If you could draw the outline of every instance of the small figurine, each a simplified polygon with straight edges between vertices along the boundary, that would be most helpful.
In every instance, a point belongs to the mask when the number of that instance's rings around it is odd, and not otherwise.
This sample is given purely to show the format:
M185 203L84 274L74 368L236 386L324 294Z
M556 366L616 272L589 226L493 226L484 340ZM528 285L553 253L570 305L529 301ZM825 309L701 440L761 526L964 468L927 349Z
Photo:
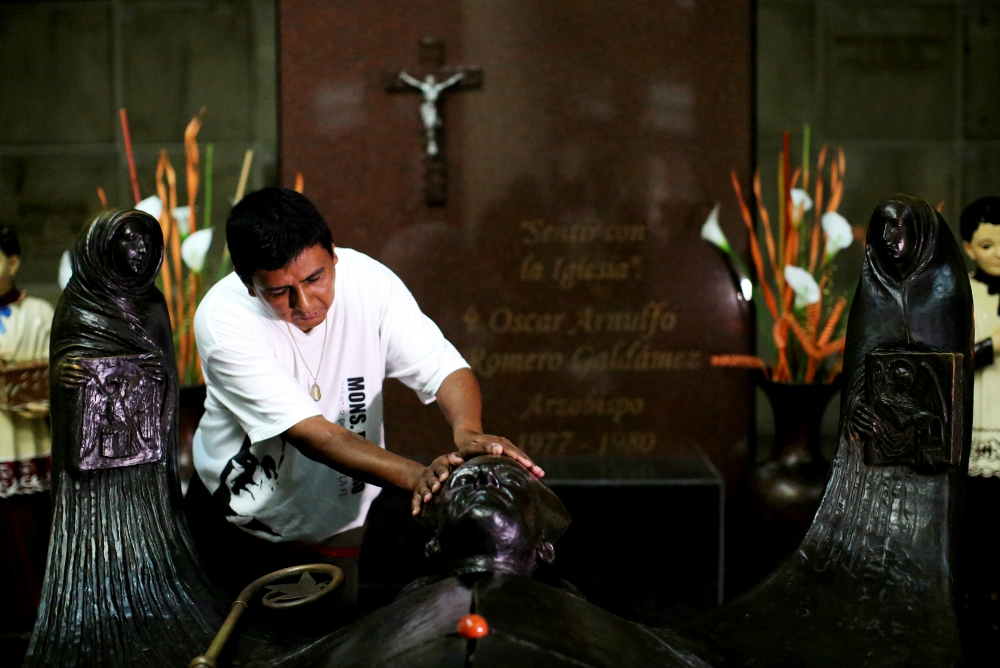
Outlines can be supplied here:
M974 356L976 371L975 378L972 452L970 458L969 475L985 477L1000 476L1000 366L994 363L994 341L1000 334L1000 197L982 197L968 206L961 215L960 227L966 253L978 265L971 282L975 315L975 341Z
M47 384L43 381L48 362L49 338L53 309L46 301L28 296L15 286L15 277L20 266L20 246L16 232L8 227L0 227L0 399L0 523L5 529L0 535L0 585L3 612L0 616L0 629L22 632L30 630L38 603L45 566L45 556L49 531L49 468L51 440L47 422L48 404L40 396L25 402L14 401L11 382L23 381L23 372L39 374L41 393L47 399Z
M966 253L978 265L970 280L974 303L975 329L974 359L975 363L972 442L963 512L963 523L958 561L961 613L964 619L966 665L978 665L977 660L987 657L994 663L997 643L1000 638L997 625L1000 620L1000 573L996 567L1000 556L1000 532L996 528L996 518L1000 508L1000 364L995 361L996 340L1000 333L1000 197L991 196L978 199L965 208L960 218L960 229Z

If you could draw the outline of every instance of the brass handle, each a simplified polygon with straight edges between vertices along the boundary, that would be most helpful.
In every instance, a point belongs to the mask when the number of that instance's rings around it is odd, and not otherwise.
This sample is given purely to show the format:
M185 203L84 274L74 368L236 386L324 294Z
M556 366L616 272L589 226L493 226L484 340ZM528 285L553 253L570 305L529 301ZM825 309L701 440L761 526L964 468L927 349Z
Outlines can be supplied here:
M189 668L215 668L218 657L227 643L239 619L261 587L299 574L303 576L298 584L285 586L285 590L275 587L263 597L262 603L266 606L275 609L281 609L295 607L312 602L337 589L344 581L343 571L336 566L328 564L307 564L282 569L262 576L243 589L233 604L227 617L205 654L196 657L189 663ZM310 572L321 572L331 575L331 582L316 584L312 579Z

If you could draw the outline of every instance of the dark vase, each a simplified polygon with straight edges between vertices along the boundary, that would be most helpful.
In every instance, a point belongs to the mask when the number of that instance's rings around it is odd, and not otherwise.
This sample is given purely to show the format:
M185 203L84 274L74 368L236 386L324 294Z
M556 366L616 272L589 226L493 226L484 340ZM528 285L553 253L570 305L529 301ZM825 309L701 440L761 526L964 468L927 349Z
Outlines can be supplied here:
M760 576L769 572L798 547L810 524L821 500L830 466L821 453L820 428L824 412L829 402L840 389L839 377L828 384L771 382L759 374L755 380L768 397L774 414L775 438L770 458L754 470L752 478L752 492L760 533L758 556Z

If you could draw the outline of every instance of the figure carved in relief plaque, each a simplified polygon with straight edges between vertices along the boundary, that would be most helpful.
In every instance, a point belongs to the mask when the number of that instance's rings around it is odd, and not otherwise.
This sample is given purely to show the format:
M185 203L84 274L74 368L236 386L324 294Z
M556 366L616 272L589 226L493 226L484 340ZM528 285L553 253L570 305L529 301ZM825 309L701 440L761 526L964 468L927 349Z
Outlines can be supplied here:
M952 447L950 408L954 377L961 367L955 367L949 356L932 353L869 354L866 360L866 384L864 395L857 395L851 425L865 443L866 464L907 464L925 469L942 464L958 463L957 449ZM953 449L957 451L955 461L951 461Z
M148 353L143 355L106 358L69 358L62 366L61 378L64 385L78 392L78 405L83 417L81 424L81 469L103 468L156 461L162 456L162 447L160 413L162 402L163 364L158 355Z

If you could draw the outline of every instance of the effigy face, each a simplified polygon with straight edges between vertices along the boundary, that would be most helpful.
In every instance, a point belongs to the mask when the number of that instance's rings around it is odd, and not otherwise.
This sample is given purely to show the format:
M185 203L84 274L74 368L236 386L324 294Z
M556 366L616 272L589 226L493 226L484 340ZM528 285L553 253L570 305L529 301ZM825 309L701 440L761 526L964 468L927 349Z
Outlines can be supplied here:
M114 255L113 263L118 272L127 276L140 276L148 263L150 256L151 241L148 233L139 225L131 221L123 226L116 234L112 241L112 246Z
M899 265L904 265L913 254L916 241L916 232L914 222L909 210L902 207L899 203L890 202L883 208L881 218L877 221L881 229L874 232L882 242L877 249L885 261Z
M556 495L530 472L509 457L481 456L466 462L454 470L433 502L424 509L423 520L436 534L429 547L429 553L440 551L444 559L451 560L485 555L508 563L520 570L532 570L539 555L544 559L553 552L551 544L564 532L570 521L568 514Z

